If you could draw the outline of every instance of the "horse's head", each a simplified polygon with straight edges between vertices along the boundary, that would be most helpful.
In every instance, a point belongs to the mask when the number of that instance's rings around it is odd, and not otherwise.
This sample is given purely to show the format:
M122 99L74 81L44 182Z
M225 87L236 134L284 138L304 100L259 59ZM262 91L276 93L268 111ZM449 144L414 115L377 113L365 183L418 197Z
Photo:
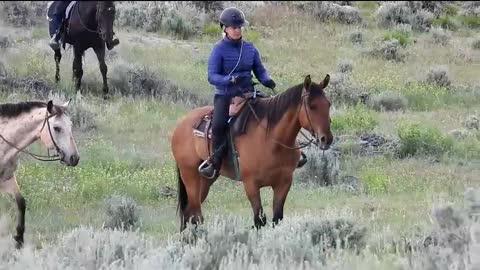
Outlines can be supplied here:
M76 166L80 159L76 144L72 134L72 122L65 112L68 105L69 101L63 105L54 105L51 100L47 103L48 119L43 128L40 135L40 138L43 144L49 149L53 149L57 151L62 163L64 163L69 166Z
M311 81L310 75L306 76L304 82L304 87L302 95L302 99L303 101L300 112L300 123L302 127L310 131L310 132L315 138L321 149L326 150L329 148L333 140L333 136L330 129L330 102L325 95L324 88L326 88L329 82L330 76L327 74L323 81L318 84Z
M115 6L113 1L98 1L97 8L97 16L98 28L101 37L104 41L111 40L113 36L113 25L115 17L116 9L115 11Z

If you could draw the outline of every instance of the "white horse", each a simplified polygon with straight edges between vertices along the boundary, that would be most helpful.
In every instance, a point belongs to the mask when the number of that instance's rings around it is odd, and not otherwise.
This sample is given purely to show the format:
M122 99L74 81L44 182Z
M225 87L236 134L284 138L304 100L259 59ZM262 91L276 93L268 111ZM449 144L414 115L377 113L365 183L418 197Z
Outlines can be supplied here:
M59 160L68 166L76 166L80 159L75 141L72 135L72 123L65 111L70 101L62 105L55 105L51 99L48 103L35 101L12 104L4 104L0 105L0 192L5 192L10 194L14 197L18 207L17 225L16 229L17 233L15 237L17 249L23 247L25 226L25 213L26 203L24 198L20 192L16 179L15 173L17 166L18 153L22 152L26 153L39 160L46 161L54 161ZM52 156L41 156L32 154L24 149L39 139L43 143L48 150L55 150L56 154Z

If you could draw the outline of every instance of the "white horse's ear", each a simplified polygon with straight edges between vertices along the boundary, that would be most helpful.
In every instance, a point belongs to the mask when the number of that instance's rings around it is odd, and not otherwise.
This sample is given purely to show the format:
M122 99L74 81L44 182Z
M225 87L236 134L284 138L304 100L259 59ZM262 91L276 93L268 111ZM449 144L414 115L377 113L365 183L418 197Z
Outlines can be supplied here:
M61 106L64 108L65 110L69 105L72 99L71 98Z

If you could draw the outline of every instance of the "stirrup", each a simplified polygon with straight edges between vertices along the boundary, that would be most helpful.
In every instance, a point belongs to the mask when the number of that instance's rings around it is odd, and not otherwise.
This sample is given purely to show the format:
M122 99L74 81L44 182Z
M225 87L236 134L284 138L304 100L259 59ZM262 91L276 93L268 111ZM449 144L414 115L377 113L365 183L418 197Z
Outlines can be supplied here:
M218 173L217 169L214 168L213 170L213 174L210 176L208 176L202 173L202 169L204 169L209 166L213 166L213 164L209 164L208 161L209 161L208 159L206 160L200 164L198 168L198 172L204 177L210 180L212 180L218 177Z

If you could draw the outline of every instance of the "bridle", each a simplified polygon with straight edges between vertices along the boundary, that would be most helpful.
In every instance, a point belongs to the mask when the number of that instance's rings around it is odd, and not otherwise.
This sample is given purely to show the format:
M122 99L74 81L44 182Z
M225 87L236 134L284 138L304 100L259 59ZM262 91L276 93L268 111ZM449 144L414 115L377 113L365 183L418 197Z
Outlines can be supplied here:
M28 145L21 149L16 146L12 143L10 142L6 139L0 134L0 138L2 138L7 144L21 152L25 153L38 160L43 161L56 161L60 160L63 164L63 152L60 149L55 141L51 132L51 129L50 124L48 120L53 117L55 116L55 114L49 115L47 109L44 121L39 133L43 131L46 123L49 133L50 137L57 152L55 155L50 155L49 150L47 150L48 152L48 156L40 155L31 153L28 151L24 150Z
M313 143L315 146L319 147L319 140L318 135L313 128L313 126L310 115L309 111L307 109L307 99L304 97L308 97L308 93L305 94L302 94L302 100L303 106L305 110L310 127L312 127L312 130L308 129L307 129L313 138L309 139L310 140L306 143L299 143L300 147L292 147L284 144L280 142L274 138L271 138L274 142L280 145L285 148L292 150L296 150L304 148L308 146ZM251 102L247 102L248 105L251 111L255 117L259 125L261 125L261 121L257 114L256 114L254 109L250 103ZM308 138L300 129L300 133L308 140ZM268 129L266 127L262 126L264 129Z
M84 23L80 14L80 6L79 8L80 0L78 4L76 7L78 18L82 27L86 29L87 31L98 34L101 36L102 36L102 30L100 22L101 15L100 14L99 3L97 3L96 11L96 15L97 29L95 30L93 30L87 27ZM107 9L111 8L113 7L110 7Z

